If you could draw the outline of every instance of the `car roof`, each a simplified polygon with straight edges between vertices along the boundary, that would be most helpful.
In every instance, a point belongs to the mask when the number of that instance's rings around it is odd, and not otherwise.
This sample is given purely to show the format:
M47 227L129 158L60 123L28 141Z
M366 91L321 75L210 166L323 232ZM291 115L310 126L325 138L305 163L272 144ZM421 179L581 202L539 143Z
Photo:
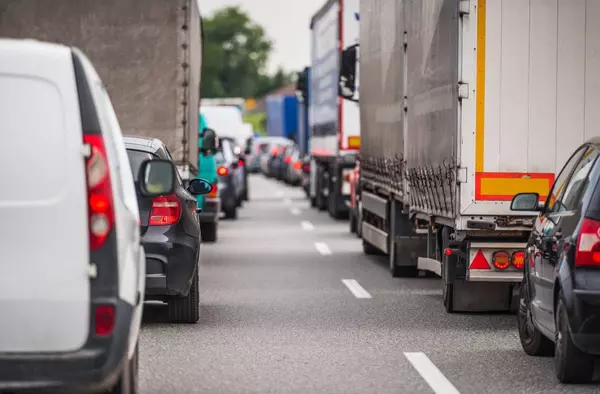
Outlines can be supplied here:
M10 51L17 54L24 53L42 56L47 55L65 54L71 57L71 48L62 44L54 43L31 39L0 38L0 51Z
M134 136L124 136L123 138L126 148L134 149L143 151L151 153L155 153L164 145L162 141L158 139L150 137Z

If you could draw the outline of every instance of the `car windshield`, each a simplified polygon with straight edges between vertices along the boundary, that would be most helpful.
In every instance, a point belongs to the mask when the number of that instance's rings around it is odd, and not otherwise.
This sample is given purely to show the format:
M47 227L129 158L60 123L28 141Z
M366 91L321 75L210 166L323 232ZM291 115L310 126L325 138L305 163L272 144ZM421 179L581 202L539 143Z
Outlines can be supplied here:
M138 178L139 173L142 163L148 160L156 158L150 153L131 149L127 149L128 156L133 177L136 182Z

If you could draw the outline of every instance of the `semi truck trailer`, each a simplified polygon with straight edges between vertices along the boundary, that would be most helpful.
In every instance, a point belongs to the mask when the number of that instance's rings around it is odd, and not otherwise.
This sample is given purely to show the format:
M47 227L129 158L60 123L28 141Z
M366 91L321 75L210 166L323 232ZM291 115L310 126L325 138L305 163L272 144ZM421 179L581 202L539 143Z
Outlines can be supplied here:
M600 26L594 23L600 16L600 7L593 2L478 0L382 0L361 3L360 46L360 112L362 137L360 156L360 222L364 253L386 255L393 276L415 276L420 270L442 276L443 302L446 312L507 310L516 308L514 295L523 277L524 249L537 213L510 212L512 196L521 192L538 192L542 201L547 197L555 176L572 152L586 139L598 135L600 94L597 88L600 78ZM342 63L340 74L345 84L353 79L351 67Z
M198 170L198 148L200 83L202 58L201 20L197 2L193 0L52 0L0 0L0 36L12 38L26 38L60 43L80 48L91 59L107 88L119 120L124 135L136 135L158 138L166 144L184 180L196 178Z
M354 166L356 155L360 146L360 124L358 103L351 98L345 99L339 95L338 77L341 53L344 48L354 46L358 42L359 0L328 0L324 5L313 17L310 24L312 41L311 66L309 85L310 94L308 103L309 117L311 162L310 169L310 193L311 205L321 210L327 210L332 217L337 218L347 216L348 212L346 202L350 197L350 187L346 178Z

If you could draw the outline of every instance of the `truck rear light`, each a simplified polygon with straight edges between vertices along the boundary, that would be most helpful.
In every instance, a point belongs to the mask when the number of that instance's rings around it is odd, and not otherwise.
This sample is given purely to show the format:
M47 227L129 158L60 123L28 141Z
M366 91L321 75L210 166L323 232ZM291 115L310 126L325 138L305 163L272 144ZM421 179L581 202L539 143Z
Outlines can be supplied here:
M238 159L238 165L239 167L243 167L244 165L244 161L240 159L239 161Z
M481 250L479 250L471 263L469 267L471 269L490 269L489 263Z
M175 195L169 195L165 196L161 196L154 198L150 215L149 226L154 226L169 225L179 221L181 214L181 205L177 196Z
M302 168L302 163L298 161L296 161L295 163L294 161L293 168L296 170L301 170Z
M495 268L502 270L508 268L511 262L511 257L508 252L502 251L498 251L493 253L492 258L492 262Z
M84 134L83 139L84 144L89 146L89 155L86 159L86 175L87 185L88 207L89 236L90 248L93 250L100 248L103 244L111 231L114 224L114 215L109 167L106 151L103 139L101 135Z
M228 175L229 171L226 167L222 166L221 166L217 168L217 174L220 176L224 176Z
M115 310L113 306L108 306L104 305L102 306L98 306L95 311L95 332L97 336L105 336L110 335L113 331L115 324Z
M207 195L208 198L217 198L218 194L218 183L215 182L212 186L211 190Z
M512 254L511 261L513 266L521 271L524 267L525 261L525 255L524 251L517 251Z
M293 159L289 156L284 159L284 160L286 164L290 164L292 160Z
M273 148L271 151L271 155L273 156L277 156L279 154L279 150L277 148Z
M595 266L600 267L600 221L595 220L588 218L584 218L577 240L577 247L575 255L575 266Z

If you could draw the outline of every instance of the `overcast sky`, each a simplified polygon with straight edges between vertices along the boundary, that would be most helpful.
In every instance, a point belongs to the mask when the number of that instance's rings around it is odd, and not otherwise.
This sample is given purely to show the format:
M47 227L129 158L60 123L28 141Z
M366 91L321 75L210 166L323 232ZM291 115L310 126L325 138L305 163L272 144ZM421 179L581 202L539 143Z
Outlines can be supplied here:
M310 54L310 18L327 0L199 0L200 9L203 16L211 14L217 9L231 5L238 5L247 12L253 20L263 26L267 35L273 42L274 46L268 69L273 73L280 65L288 71L299 71L308 65Z

